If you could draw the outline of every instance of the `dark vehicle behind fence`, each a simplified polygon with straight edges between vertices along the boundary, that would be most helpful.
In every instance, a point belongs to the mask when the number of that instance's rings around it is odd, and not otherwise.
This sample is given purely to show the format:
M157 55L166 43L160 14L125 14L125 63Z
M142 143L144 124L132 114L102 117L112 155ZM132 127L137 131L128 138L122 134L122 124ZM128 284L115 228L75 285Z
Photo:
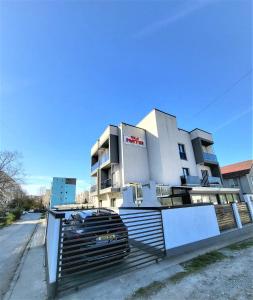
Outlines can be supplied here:
M105 264L106 263L119 262L129 254L130 250L128 238L128 231L120 216L111 210L101 209L96 210L87 210L71 214L68 218L65 218L63 225L63 241L64 245L62 254L62 258L64 262L62 266L62 274L73 274L87 268L94 267L101 263Z

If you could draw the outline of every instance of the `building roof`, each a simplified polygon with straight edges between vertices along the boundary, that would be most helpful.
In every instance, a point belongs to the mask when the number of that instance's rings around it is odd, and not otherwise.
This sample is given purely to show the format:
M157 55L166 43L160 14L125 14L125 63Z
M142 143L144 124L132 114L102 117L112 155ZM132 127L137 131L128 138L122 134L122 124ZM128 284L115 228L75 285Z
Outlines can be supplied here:
M229 175L227 174L234 175L244 175L250 172L250 170L253 165L253 160L246 160L248 161L244 161L233 164L228 165L221 168L221 174L224 175Z

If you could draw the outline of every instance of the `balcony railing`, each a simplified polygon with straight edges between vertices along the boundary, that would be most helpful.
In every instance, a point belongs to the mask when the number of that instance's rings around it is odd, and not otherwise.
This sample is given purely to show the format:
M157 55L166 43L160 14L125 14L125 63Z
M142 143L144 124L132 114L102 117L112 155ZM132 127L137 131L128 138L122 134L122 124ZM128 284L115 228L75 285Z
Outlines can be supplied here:
M197 176L193 176L187 175L189 176L181 176L181 184L184 185L200 185L200 178Z
M105 153L100 157L100 165L101 165L109 160L109 152Z
M217 159L216 155L211 153L203 152L203 157L205 161L207 161L215 163L219 162L217 160Z
M215 185L219 186L222 185L220 177L209 176L208 179L209 184L211 185Z
M170 186L166 185L157 185L156 188L156 196L159 197L165 197L170 195L171 191L171 190Z
M91 194L92 192L96 192L97 190L97 185L92 185L90 188L90 190Z
M107 179L101 182L101 189L106 189L104 188L112 187L112 180L111 179Z
M96 162L96 163L91 166L91 172L95 171L99 166L99 161Z

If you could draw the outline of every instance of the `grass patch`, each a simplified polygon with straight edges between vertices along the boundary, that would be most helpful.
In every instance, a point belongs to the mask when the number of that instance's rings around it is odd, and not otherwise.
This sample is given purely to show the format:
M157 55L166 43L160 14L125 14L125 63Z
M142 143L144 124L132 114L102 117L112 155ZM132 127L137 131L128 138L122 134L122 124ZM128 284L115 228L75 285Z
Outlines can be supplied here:
M132 300L140 298L146 298L149 296L156 294L158 291L166 286L166 282L165 280L163 281L155 281L148 285L144 287L137 289L129 299L128 297L128 300Z
M242 242L236 243L228 246L225 248L232 250L232 251L245 249L253 246L253 240L251 240L253 239Z
M213 251L202 255L201 255L193 259L188 262L184 263L183 266L188 274L189 273L190 273L198 271L204 268L209 265L227 258L227 256L218 251Z

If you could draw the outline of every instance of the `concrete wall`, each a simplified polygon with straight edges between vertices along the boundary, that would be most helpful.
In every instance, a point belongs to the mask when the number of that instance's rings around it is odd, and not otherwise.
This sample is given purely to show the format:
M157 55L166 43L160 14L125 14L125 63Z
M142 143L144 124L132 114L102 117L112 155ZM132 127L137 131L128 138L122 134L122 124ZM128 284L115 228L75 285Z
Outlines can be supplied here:
M162 210L163 225L166 249L169 249L183 245L212 237L220 234L214 207L213 205L209 205L205 206L198 206L179 208Z
M55 219L53 215L49 213L48 216L47 232L46 241L47 260L48 266L48 276L49 284L53 284L56 280L57 262L58 249L59 235L60 223L60 219Z
M147 150L146 141L146 135L145 130L122 123L121 128L121 138L120 136L121 144L121 157L122 177L122 181L123 187L129 183L138 182L144 183L148 181L150 177L149 172L149 166ZM127 144L124 140L126 136L132 136L140 138L146 145L143 147L133 144Z

